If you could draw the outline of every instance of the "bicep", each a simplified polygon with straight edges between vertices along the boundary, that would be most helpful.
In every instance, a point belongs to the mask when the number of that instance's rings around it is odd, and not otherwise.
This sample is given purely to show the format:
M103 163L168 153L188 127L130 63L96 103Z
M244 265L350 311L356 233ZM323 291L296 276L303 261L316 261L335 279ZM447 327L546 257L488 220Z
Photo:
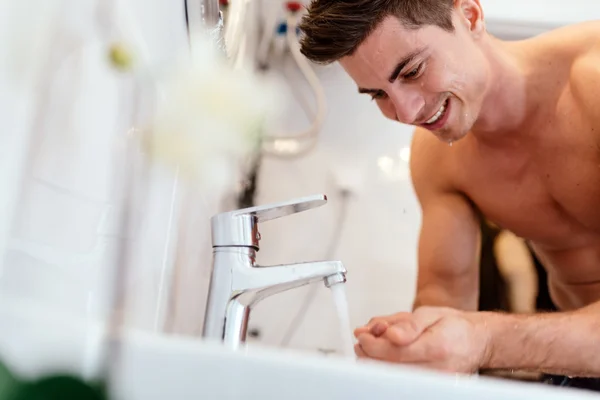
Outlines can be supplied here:
M479 289L479 267L480 227L479 217L466 197L456 190L452 182L453 160L447 156L436 139L430 133L417 129L414 135L410 161L413 186L422 210L422 222L419 236L417 294L415 306L427 303L431 305L444 305L466 309L476 308Z
M423 218L419 241L418 257L419 261L419 269L418 284L419 290L425 291L429 287L443 287L449 302L455 303L459 307L465 309L472 309L476 308L479 289L479 273L480 229L479 218L468 201L459 194L446 194L424 202L422 206Z

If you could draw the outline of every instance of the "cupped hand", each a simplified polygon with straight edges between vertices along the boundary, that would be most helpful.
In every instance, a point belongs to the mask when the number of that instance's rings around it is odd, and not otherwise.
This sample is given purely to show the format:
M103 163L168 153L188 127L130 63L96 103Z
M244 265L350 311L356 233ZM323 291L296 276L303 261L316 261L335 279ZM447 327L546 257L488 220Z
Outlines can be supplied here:
M484 362L488 354L489 335L486 329L484 314L465 312L449 308L435 307L420 307L413 312L399 313L384 317L373 318L366 326L358 328L354 332L358 342L355 346L355 352L359 358L370 358L389 362L411 364L445 371L469 373L476 372Z

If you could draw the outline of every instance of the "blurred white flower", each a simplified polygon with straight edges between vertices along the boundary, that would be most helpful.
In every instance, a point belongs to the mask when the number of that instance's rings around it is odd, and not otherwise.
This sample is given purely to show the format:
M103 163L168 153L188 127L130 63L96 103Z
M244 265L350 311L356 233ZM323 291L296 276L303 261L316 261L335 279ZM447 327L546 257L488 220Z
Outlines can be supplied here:
M144 140L144 148L151 159L178 167L181 173L196 184L210 186L235 185L239 175L241 163L258 147L265 121L277 111L276 88L272 82L267 82L249 68L233 69L216 47L206 38L194 37L193 62L179 67L168 79L161 83L164 90L160 104Z

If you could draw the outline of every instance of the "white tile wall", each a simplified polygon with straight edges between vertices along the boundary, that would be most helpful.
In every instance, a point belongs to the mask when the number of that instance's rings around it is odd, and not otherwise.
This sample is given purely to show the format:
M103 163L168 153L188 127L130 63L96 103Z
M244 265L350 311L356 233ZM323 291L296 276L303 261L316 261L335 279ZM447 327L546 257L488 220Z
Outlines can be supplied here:
M131 127L141 127L154 108L158 91L151 81L141 79L137 82L142 92L137 100L132 95L133 77L117 72L106 63L108 46L116 39L134 47L140 67L161 70L184 54L188 45L183 1L174 3L168 0L120 0L109 6L105 30L98 26L97 2L93 0L75 0L70 2L50 2L40 10L51 9L56 15L49 13L46 30L40 30L38 20L31 20L31 10L36 8L35 2L22 7L7 7L8 35L2 36L8 56L0 64L0 77L7 71L13 73L23 66L41 64L43 73L39 87L31 88L14 79L0 79L0 88L8 88L8 96L0 96L0 104L5 105L3 115L19 115L18 119L1 120L6 132L22 136L31 129L36 134L29 163L22 168L22 177L15 189L18 199L12 215L14 224L0 217L0 225L5 224L10 235L6 253L0 247L0 256L6 264L0 270L0 296L23 298L40 304L48 311L52 307L79 317L105 317L107 297L106 285L117 254L124 192L120 186L125 169L121 163ZM131 315L129 324L146 329L153 329L160 278L165 254L172 175L158 168L148 172L154 184L135 209L144 219L135 233L140 252L127 291ZM47 65L41 39L42 34L49 37L53 62ZM205 203L197 206L206 215L219 209L208 194ZM0 180L0 198L13 186L1 175ZM18 108L21 98L32 104L30 114ZM27 47L28 53L16 53L14 45ZM208 237L197 240L209 244ZM36 126L25 126L32 119ZM11 146L8 151L16 152L18 148ZM32 77L16 74L21 79Z

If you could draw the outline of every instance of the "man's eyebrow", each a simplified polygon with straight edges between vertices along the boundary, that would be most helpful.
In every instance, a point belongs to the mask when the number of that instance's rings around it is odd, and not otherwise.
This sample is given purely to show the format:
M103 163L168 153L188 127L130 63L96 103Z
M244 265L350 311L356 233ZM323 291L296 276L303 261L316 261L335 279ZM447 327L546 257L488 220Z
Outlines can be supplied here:
M400 60L400 61L396 66L394 70L388 79L390 82L394 82L397 78L400 73L413 59L425 51L426 50L425 46L410 53ZM380 91L380 89L372 89L359 87L358 90L359 93L375 93Z
M362 94L363 93L375 93L380 91L380 89L371 89L358 87L358 92Z
M389 82L394 82L397 78L401 71L417 56L425 51L425 47L418 49L410 53L403 58L401 60L397 65L393 72L391 74L388 79Z

